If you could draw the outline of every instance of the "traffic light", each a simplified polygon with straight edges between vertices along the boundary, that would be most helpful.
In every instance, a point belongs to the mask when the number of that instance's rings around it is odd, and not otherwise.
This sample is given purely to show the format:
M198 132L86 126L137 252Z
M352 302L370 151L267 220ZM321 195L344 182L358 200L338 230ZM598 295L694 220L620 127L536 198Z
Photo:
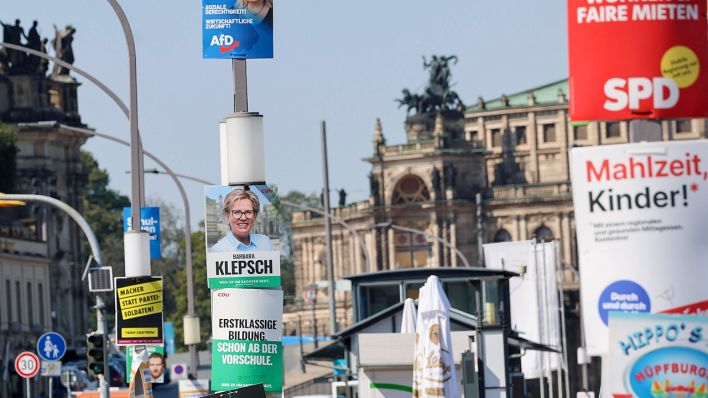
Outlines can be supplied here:
M104 334L97 332L94 332L87 334L87 371L90 376L95 377L104 373L104 351L105 343Z

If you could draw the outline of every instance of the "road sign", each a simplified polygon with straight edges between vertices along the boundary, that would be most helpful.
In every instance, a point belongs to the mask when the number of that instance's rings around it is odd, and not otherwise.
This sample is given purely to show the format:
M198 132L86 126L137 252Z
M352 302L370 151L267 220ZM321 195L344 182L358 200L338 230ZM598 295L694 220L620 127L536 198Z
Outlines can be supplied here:
M172 380L183 380L188 378L188 365L185 363L176 363L178 364L173 364L171 368L171 376Z
M307 301L311 303L315 303L316 301L317 291L317 287L315 286L309 286L306 290L306 297Z
M53 332L47 332L40 337L37 341L37 353L43 360L50 361L58 361L63 357L66 351L66 341L59 333Z
M39 372L40 368L39 358L33 353L28 351L24 351L18 355L15 361L15 369L18 375L24 378L32 378Z
M40 376L61 376L61 365L62 365L61 361L53 361L41 360L41 369Z

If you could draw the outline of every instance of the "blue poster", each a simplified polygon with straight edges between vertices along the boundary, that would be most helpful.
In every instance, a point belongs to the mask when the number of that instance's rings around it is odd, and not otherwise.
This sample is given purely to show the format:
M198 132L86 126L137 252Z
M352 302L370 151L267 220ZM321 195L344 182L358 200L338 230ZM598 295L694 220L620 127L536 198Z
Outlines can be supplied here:
M163 327L164 339L165 343L164 345L167 356L173 355L175 351L175 335L174 324L171 322L164 322Z
M228 59L273 58L273 0L202 0L203 58Z
M141 230L147 231L149 233L150 245L150 259L161 259L160 242L160 226L159 207L145 207L141 209ZM131 229L131 208L126 206L123 210L123 228L125 232Z

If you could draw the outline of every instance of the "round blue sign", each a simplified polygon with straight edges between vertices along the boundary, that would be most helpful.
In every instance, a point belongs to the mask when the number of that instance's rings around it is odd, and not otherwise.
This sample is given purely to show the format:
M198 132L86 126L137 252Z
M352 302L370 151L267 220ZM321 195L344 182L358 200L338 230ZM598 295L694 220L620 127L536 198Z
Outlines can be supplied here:
M43 359L49 361L54 361L59 360L64 356L67 347L65 339L58 333L54 332L47 332L40 337L37 341L37 354Z
M600 296L598 303L598 308L599 314L604 324L608 325L608 313L613 311L622 312L643 313L650 312L651 308L650 299L647 292L641 285L629 280L620 280L614 282L605 288Z

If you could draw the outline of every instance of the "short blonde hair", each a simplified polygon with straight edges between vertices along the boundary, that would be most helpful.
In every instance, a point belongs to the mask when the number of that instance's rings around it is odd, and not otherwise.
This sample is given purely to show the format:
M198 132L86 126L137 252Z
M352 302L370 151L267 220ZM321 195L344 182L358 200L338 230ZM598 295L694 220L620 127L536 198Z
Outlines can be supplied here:
M249 190L239 189L235 189L228 193L224 199L223 206L223 215L225 219L228 219L228 215L231 207L237 200L247 199L251 201L253 205L253 209L256 216L259 212L260 206L260 202L256 194Z

